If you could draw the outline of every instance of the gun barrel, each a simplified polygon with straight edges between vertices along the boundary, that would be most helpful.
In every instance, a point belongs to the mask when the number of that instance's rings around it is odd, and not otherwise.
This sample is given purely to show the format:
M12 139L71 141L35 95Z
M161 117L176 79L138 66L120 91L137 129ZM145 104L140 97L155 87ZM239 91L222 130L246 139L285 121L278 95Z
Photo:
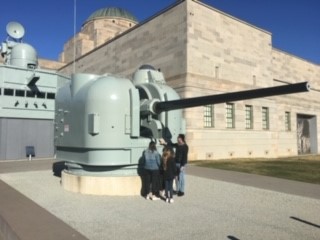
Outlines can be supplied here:
M154 111L159 114L164 111L168 111L172 110L202 106L210 104L214 104L244 100L258 98L280 95L296 93L309 91L310 89L308 82L299 83L279 86L264 88L229 93L199 97L161 102L155 103L154 107Z

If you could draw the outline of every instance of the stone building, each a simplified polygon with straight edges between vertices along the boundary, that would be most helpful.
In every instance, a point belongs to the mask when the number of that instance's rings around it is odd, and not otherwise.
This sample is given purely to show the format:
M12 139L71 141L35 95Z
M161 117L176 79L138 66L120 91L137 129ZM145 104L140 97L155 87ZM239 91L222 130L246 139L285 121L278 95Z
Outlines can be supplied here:
M106 8L100 9L91 14L82 26L81 31L77 34L64 45L64 50L60 56L60 61L67 63L74 60L74 52L76 58L77 58L96 48L111 39L137 24L137 19L131 14L127 11L123 9L113 7L111 8Z
M58 72L69 75L75 67L76 72L103 74L108 72L131 78L131 74L142 64L150 64L160 69L166 77L167 82L184 98L229 92L309 81L312 87L310 92L235 102L185 109L184 114L187 124L187 138L190 149L190 159L195 160L252 157L268 157L291 156L299 154L318 153L319 143L319 120L318 116L320 108L319 93L320 66L272 47L272 34L266 31L200 2L191 0L181 0L139 24L127 12L124 14L117 10L115 15L110 13L108 9L100 10L89 17L78 34L66 43L60 60L66 63ZM72 61L72 50L75 42L77 52L75 66Z

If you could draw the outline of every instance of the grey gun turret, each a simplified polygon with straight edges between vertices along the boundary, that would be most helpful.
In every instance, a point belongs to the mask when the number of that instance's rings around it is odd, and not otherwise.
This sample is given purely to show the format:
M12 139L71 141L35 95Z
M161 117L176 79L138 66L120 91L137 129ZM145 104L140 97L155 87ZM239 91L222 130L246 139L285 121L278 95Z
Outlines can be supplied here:
M307 82L295 84L230 93L185 99L180 99L179 94L166 84L162 73L147 64L134 73L132 81L111 75L77 74L73 76L70 84L65 86L59 90L56 99L56 118L55 123L56 127L55 142L57 149L57 159L63 161L74 164L73 171L85 171L91 174L104 174L127 175L137 171L137 167L143 151L151 139L163 138L167 140L175 140L179 133L185 133L185 122L182 115L182 109L210 104L214 104L277 95L304 92L310 90Z

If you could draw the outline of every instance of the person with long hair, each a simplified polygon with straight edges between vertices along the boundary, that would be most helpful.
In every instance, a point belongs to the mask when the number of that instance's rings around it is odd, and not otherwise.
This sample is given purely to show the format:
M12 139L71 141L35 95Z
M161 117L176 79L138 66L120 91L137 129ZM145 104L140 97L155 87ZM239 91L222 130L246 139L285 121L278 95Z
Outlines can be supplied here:
M173 180L175 179L176 173L176 164L174 158L174 153L172 149L170 148L164 148L162 156L162 162L163 176L165 184L165 192L166 202L168 203L172 203L174 202L173 197Z
M156 148L156 144L154 141L150 141L148 149L145 150L143 154L144 159L145 179L145 198L148 199L155 200L159 200L159 179L160 159L160 155L157 150ZM152 193L149 191L152 190Z
M177 138L177 143L167 142L163 139L160 139L160 144L175 148L176 149L175 154L175 160L178 173L178 175L176 178L176 188L177 194L179 197L184 196L185 192L185 169L188 162L188 151L189 149L185 139L185 135L183 134L179 134Z

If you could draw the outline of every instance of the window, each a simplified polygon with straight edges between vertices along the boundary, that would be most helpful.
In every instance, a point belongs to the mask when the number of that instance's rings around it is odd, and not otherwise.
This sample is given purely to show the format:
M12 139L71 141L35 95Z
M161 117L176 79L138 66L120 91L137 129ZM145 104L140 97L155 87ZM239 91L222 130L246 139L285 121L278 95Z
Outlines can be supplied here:
M215 68L215 78L218 79L219 79L219 68L217 65Z
M245 119L246 129L253 129L253 107L250 105L246 105L245 108Z
M291 113L289 112L285 112L285 130L287 131L291 131Z
M212 105L207 105L205 106L204 107L204 127L207 128L214 127L214 106Z
M34 96L35 98L35 93L32 91L27 91L27 97L33 98Z
M52 93L48 92L47 95L47 99L55 99L55 93Z
M45 98L45 94L46 96L45 92L37 92L36 96L37 94L37 98Z
M51 99L55 100L55 93L49 92L48 93L44 92L38 92L27 90L18 89L4 88L3 91L0 87L0 96L2 93L7 96L25 97L32 98L36 98L34 97L45 99L43 98Z
M4 91L4 95L11 96L15 95L14 94L14 89L5 88Z
M264 130L268 130L269 128L269 108L267 107L262 107L262 129Z
M25 91L24 90L20 90L16 89L15 94L15 96L22 97L26 96L25 95Z
M226 127L229 128L235 128L235 115L234 104L232 103L227 103L226 108Z

